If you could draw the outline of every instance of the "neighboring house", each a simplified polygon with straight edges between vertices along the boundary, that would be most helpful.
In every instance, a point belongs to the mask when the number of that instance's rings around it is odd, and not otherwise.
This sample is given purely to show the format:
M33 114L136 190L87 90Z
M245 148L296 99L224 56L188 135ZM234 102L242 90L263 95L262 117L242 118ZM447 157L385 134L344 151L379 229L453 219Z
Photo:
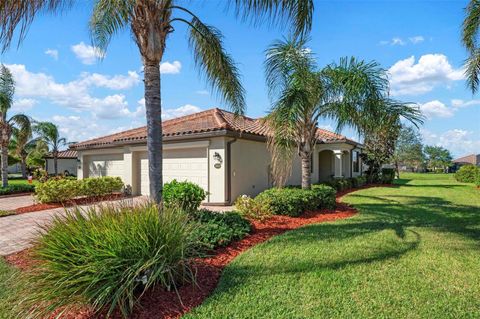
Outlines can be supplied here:
M180 181L187 180L198 184L208 192L207 202L211 204L224 205L230 204L239 196L245 194L252 196L272 186L270 170L270 155L267 149L266 138L268 130L260 119L254 119L243 116L236 116L232 113L216 108L163 122L163 177L165 183L175 179ZM146 145L147 133L146 127L134 129L74 144L71 148L78 151L78 178L97 176L117 176L122 178L125 184L131 185L133 194L149 195L149 181L147 151ZM348 177L360 175L361 164L360 159L361 145L340 135L319 128L317 134L318 141L313 155L312 172L312 179L314 183L327 180L333 177ZM297 155L294 162L292 175L287 184L301 184L301 172L300 161Z
M77 174L77 151L70 149L68 150L60 151L58 154L57 164L57 168L58 174L75 175ZM48 174L55 174L54 165L54 161L53 156L50 152L45 158L45 163L46 167L45 168Z
M16 163L8 166L7 170L8 174L21 174L22 170L21 169L21 163Z
M466 165L473 165L480 166L480 154L471 154L466 156L455 159L452 161L453 165L453 169L454 171L458 170L461 166Z

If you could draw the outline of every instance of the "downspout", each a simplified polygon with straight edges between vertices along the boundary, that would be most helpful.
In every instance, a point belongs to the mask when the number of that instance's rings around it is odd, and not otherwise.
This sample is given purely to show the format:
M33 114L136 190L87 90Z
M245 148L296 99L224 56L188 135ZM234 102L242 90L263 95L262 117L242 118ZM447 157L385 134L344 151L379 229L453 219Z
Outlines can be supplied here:
M227 149L226 147L227 155L226 169L227 175L225 193L225 201L227 204L231 204L231 185L232 180L231 163L231 145L237 141L237 138L234 138L234 139L227 142Z

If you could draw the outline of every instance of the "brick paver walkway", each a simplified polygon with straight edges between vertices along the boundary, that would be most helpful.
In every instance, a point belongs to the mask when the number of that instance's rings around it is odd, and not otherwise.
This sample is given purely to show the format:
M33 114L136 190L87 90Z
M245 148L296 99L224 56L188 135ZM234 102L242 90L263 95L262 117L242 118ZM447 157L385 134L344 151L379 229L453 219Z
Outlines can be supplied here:
M39 226L47 225L52 219L57 214L63 215L65 212L65 208L58 208L47 210L3 217L0 218L0 256L3 256L20 251L30 246L32 241L38 233L39 229ZM144 197L133 197L135 198L112 201L108 203L120 204L139 203L146 200ZM7 197L0 201L0 205L5 205ZM78 207L82 208L86 208L92 205L85 205ZM18 207L30 205L29 204L22 204ZM24 198L20 199L16 197L18 201L27 199ZM96 204L97 206L106 202ZM29 196L21 196L25 198Z
M22 195L20 196L16 196L4 197L0 198L0 210L15 210L16 208L28 206L34 204L34 200L33 195Z

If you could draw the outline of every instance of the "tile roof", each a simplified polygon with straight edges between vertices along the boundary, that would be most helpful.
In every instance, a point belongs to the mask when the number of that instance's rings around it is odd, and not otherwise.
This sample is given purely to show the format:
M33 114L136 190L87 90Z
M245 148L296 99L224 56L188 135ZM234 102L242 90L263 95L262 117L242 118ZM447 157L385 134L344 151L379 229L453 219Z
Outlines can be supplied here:
M77 158L77 151L72 149L67 149L69 150L60 151L58 154L58 158ZM53 158L52 154L50 153L49 153L44 157L49 158Z
M205 133L224 130L260 136L267 136L269 128L265 126L261 119L255 119L245 116L237 116L233 113L216 108L165 121L162 123L163 133L163 137L187 136L199 133ZM113 144L126 144L136 142L146 141L147 135L147 131L146 126L109 135L85 141L72 145L72 148L77 149L106 146ZM328 143L346 141L354 142L341 135L323 129L317 128L317 137L321 143Z
M480 154L476 155L477 154L471 154L466 156L458 158L453 160L454 163L464 164L468 164L479 165L480 163Z

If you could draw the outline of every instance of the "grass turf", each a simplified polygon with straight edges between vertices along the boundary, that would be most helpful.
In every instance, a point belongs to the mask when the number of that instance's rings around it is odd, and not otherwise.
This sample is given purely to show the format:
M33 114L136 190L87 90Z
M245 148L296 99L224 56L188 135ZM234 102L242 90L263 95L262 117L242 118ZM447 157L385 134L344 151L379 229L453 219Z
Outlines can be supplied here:
M395 187L372 188L347 195L344 200L359 209L360 214L347 220L309 226L286 233L254 248L241 255L226 267L218 287L210 298L189 314L185 318L475 318L480 312L480 190L475 189L472 184L462 184L455 181L452 175L436 174L404 174Z

